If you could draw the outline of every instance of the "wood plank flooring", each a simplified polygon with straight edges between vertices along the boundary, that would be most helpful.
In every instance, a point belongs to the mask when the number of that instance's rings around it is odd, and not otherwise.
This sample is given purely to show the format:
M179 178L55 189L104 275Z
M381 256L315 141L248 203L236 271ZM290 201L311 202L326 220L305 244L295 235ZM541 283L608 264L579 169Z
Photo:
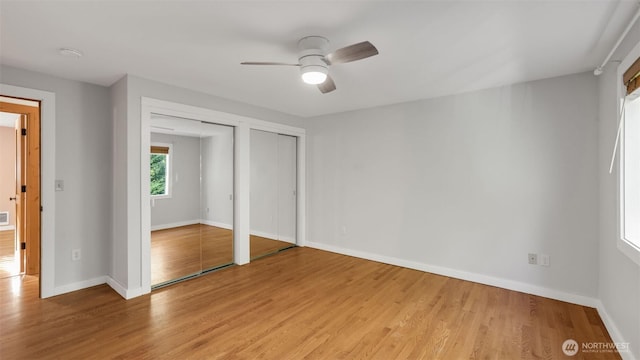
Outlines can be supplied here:
M294 244L282 241L267 238L254 235L250 235L250 259L256 259L263 256L274 253L280 250L293 246Z
M126 301L105 285L95 287L43 300L37 299L37 279L17 277L0 280L0 357L10 359L344 359L565 359L560 346L568 337L580 342L611 342L595 309L488 286L307 248L295 248L242 266L232 267L155 291L148 295ZM620 359L617 353L578 354L571 359Z
M156 231L151 232L151 248L152 284L157 284L199 272L204 269L208 269L227 264L233 263L233 243L231 230L200 224L191 225Z
M15 230L8 230L6 231L0 231L0 278L3 278L16 275L20 273L20 267L19 258L15 251Z
M201 224L196 224L151 232L151 248L152 284L158 284L224 265L233 263L233 234L232 230ZM262 237L251 235L250 240L250 255L252 259L275 252L292 244Z

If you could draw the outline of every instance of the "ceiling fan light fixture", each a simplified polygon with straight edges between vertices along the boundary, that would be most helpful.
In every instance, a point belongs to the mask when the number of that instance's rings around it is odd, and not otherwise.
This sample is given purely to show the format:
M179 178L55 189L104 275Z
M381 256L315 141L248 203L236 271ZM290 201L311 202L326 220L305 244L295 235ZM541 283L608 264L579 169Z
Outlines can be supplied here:
M304 83L316 85L320 92L325 94L336 90L336 85L332 78L328 73L329 66L336 64L347 63L368 58L379 54L377 48L368 41L364 41L344 47L338 49L331 53L327 52L329 45L329 40L321 36L308 36L299 40L298 45L298 63L266 62L241 62L241 65L265 65L296 66L300 68L301 73L301 77Z
M315 85L323 83L327 79L328 70L325 66L312 65L308 65L310 66L305 66L301 68L301 75L302 79L305 83Z

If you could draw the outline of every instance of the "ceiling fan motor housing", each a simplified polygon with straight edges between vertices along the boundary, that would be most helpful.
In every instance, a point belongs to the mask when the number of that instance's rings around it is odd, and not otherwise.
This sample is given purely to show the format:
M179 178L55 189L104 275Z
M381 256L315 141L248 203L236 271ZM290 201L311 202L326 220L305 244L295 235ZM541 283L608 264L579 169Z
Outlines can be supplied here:
M328 73L328 66L324 59L325 59L326 53L328 49L329 43L328 39L320 36L310 36L302 38L298 43L299 53L299 62L302 75L309 72L318 72L326 74Z

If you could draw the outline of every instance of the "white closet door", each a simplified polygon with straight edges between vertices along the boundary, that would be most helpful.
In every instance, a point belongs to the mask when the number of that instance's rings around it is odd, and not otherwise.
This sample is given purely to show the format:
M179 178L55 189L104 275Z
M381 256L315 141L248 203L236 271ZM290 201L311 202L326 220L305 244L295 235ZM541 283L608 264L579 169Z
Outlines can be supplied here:
M277 184L278 204L278 214L277 218L278 226L278 240L285 241L291 243L296 243L296 203L297 181L297 168L296 137L278 134L278 180Z
M278 213L278 134L274 133L257 130L251 130L250 161L250 226L251 234L266 238L278 240L278 223L277 219Z

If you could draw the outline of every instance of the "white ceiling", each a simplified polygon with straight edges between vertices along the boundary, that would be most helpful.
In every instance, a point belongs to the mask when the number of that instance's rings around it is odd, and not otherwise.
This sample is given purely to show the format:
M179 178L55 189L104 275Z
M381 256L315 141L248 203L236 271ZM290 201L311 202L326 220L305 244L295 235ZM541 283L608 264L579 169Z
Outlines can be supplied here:
M0 62L7 65L107 86L127 73L304 117L377 106L445 95L591 70L603 60L637 9L637 0L561 1L341 1L162 1L0 1ZM330 71L339 89L324 96L313 86L302 83L296 67L261 67L239 66L240 61L273 61L296 62L296 41L306 35L323 35L331 40L330 48L334 49L365 40L372 42L380 51L379 55L362 61L331 66ZM86 55L79 59L61 57L57 50L62 47L78 48Z

